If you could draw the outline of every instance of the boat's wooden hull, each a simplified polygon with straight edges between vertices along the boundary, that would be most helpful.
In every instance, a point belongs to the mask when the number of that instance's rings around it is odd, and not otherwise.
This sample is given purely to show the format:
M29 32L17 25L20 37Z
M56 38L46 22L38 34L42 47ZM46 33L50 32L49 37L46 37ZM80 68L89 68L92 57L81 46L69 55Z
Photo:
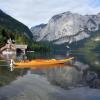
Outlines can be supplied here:
M17 66L41 66L39 65L43 66L44 64L44 66L49 65L61 64L65 64L64 63L72 61L74 58L75 57L70 57L72 58L69 58L61 60L52 59L50 60L37 60L27 61L23 62L25 61L21 62L18 62L13 65Z

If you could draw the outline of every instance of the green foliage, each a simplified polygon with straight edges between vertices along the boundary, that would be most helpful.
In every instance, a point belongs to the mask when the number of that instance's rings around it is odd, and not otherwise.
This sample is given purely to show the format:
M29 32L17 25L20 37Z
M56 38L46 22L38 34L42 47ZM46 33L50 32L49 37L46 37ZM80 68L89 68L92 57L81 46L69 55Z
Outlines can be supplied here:
M15 40L17 44L27 44L28 38L27 39L24 35L20 34L22 35L16 34L15 36Z
M34 42L32 39L33 38L32 34L28 28L26 27L28 26L26 26L13 18L1 11L0 12L0 46L1 48L3 44L4 45L7 41L7 39L12 38L10 39L14 39L17 44L28 44L28 48L29 50L33 50L39 52L44 52L49 51L49 49L47 45L39 43Z
M28 38L23 34L19 34L15 32L16 33L11 33L11 32L5 29L0 29L0 44L1 46L5 44L8 38L9 39L10 38L15 40L16 44L27 44L28 45L28 49L31 50L33 50L37 52L45 52L50 51L49 46L48 48L47 44L42 43L38 43L32 40L31 40Z
M30 30L29 31L28 27L23 24L15 19L8 15L2 11L0 11L0 27L4 29L6 29L6 30L8 33L12 33L25 34L23 33L27 34L30 38L32 38L32 34ZM9 31L10 32L8 32L8 31Z
M0 45L4 45L7 41L9 38L13 39L17 42L16 43L22 44L26 44L28 39L25 35L16 33L12 33L5 29L0 29Z
M30 40L29 42L28 40L28 48L29 50L33 50L37 52L49 52L50 50L50 48L48 47L49 46L43 43L35 42Z

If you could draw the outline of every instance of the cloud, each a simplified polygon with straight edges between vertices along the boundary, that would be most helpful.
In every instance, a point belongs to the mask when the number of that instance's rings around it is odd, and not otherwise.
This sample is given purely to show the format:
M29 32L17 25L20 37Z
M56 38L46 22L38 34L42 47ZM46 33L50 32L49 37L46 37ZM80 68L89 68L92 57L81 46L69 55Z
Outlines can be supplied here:
M100 10L100 1L98 0L0 0L0 9L4 10L7 13L18 20L22 22L28 26L30 27L35 25L43 23L47 23L47 22L53 15L64 12L69 11L76 12L74 13L87 14L95 14L99 12Z

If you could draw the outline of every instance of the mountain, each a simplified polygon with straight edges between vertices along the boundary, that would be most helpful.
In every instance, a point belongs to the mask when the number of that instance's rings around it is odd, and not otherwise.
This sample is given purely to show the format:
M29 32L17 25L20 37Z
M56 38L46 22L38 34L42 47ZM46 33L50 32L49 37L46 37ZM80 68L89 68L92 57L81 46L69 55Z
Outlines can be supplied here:
M33 36L31 32L28 27L23 24L10 16L5 13L1 10L0 11L0 30L2 30L3 29L13 33L22 34L29 38L32 38Z
M31 32L32 32L35 40L38 40L36 39L40 38L41 34L40 34L43 28L44 28L48 25L46 24L42 24L38 25L34 27L31 28Z
M62 44L67 42L69 43L82 40L82 39L87 38L91 36L93 32L100 30L100 13L99 13L96 15L81 15L76 13L72 13L68 11L69 12L66 12L56 15L51 18L47 24L42 24L31 28L31 33L32 31L35 40L38 41L47 41L52 42L56 44Z
M33 40L33 36L32 33L29 28L20 22L8 15L1 10L0 11L0 48L4 46L6 44L7 40L11 38L13 40L15 40L16 44L27 44L28 46L28 48L26 49L30 50L34 50L36 52L47 52L49 51L49 47L46 45L42 43L37 42Z

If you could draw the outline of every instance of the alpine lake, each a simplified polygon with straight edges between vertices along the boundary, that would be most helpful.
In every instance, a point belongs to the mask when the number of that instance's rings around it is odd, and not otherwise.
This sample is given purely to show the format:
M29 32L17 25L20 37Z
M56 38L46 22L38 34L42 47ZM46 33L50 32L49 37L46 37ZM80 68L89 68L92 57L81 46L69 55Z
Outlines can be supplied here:
M45 90L46 86L45 84L50 84L50 86L52 86L63 90L64 91L70 91L72 94L71 90L74 91L73 89L79 89L85 88L92 89L97 89L99 92L100 93L100 70L100 52L95 52L90 54L74 53L76 52L66 51L66 50L58 53L52 52L54 53L48 52L50 53L43 53L29 52L24 55L25 54L20 54L14 55L16 54L10 55L0 55L0 100L49 100L49 99L45 99L48 97L43 96L44 95L44 91L41 95L44 97L43 99L40 95L40 98L39 97L39 96L35 97L35 94L38 92L34 92L36 88L40 84L40 86L44 85L44 87L42 87L41 93L44 90L48 92L52 91L51 90L49 91L50 88L51 87L47 86L48 90ZM62 59L67 58L72 56L76 58L71 62L71 64L58 65L56 65L50 68L51 67L44 67L39 69L25 68L15 68L13 69L15 70L11 71L9 64L10 66L10 60L13 59L16 61L20 61L24 59L22 58L25 58L29 60L36 59ZM18 91L25 91L29 89L30 93L32 91L31 89L31 85L34 85L33 87L34 99L30 96L29 95L32 93L27 94L29 97L28 99L24 96L27 96L22 92L21 96L17 97L15 96L19 93ZM62 99L54 93L54 96L50 96L50 99L50 100L60 100ZM88 99L81 99L84 100L100 100L100 96L97 95L97 98L91 99L91 98L92 93ZM96 85L96 82L92 81L90 81L94 79L98 79L98 83ZM66 100L66 97L61 100ZM67 99L70 100L74 100L74 98L72 99ZM81 100L80 98L76 100ZM26 84L25 86L24 88L24 84ZM26 86L29 85L30 87ZM64 97L63 94L62 97ZM37 99L35 98L39 98L39 99ZM45 81L44 83L42 82ZM19 98L20 97L21 97L21 99ZM41 87L39 88L41 89ZM90 89L89 91L91 91ZM36 80L36 83L35 82ZM52 90L52 87L51 88Z

